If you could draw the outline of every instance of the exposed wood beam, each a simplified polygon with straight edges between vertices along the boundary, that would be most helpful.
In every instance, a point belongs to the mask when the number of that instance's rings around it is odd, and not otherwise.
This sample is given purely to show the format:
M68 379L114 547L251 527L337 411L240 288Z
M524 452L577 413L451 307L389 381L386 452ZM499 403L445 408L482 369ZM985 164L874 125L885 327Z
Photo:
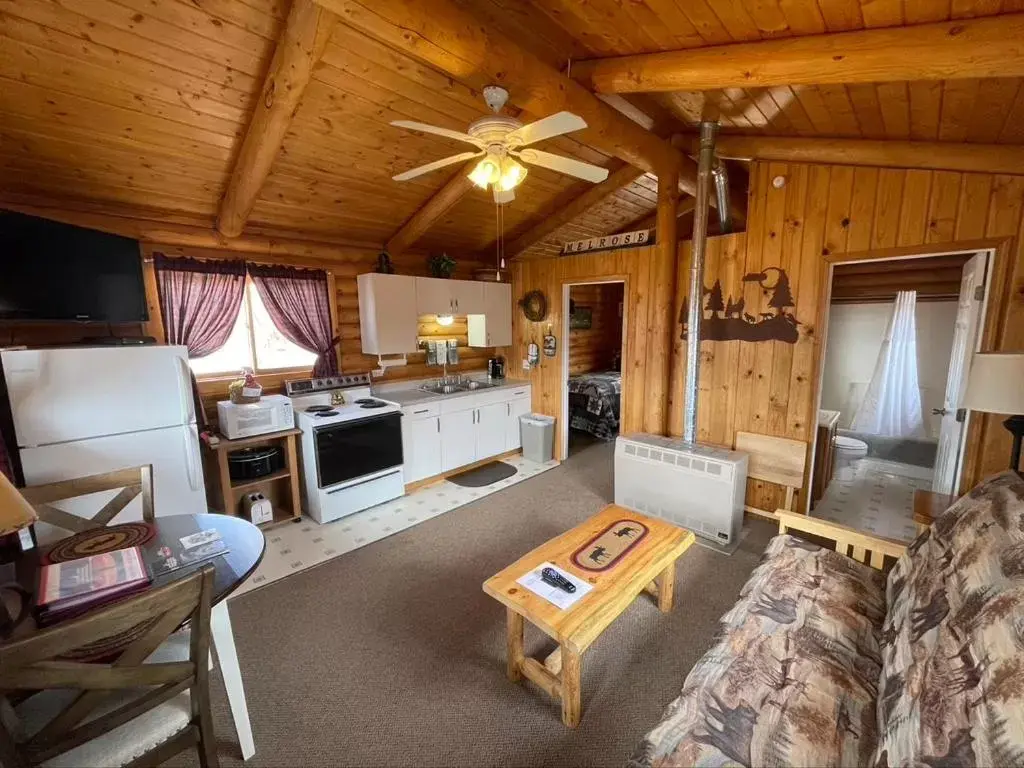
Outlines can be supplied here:
M1024 76L1021 42L1024 38L1024 13L909 26L835 33L573 62L572 76L598 93L618 93L711 90L732 87L768 87L785 85L844 84L901 81Z
M716 143L716 152L722 157L741 159L903 168L913 168L955 171L1020 174L1024 168L1024 146L971 144L959 143L810 138L720 135Z
M479 161L479 159L473 159L455 174L420 208L404 223L386 243L385 248L390 255L396 255L406 250L428 230L430 226L461 199L474 186L467 176Z
M589 126L574 136L645 171L656 173L662 169L677 169L681 178L696 189L696 164L664 140L649 132L600 100L584 87L561 73L491 26L484 24L453 0L317 0L351 26L450 75L460 81L478 88L497 82L510 90L510 101L529 113L544 116L563 110L579 114Z
M526 230L516 235L506 246L507 257L514 258L619 190L635 181L645 173L629 164L623 164L611 173L605 181L591 185L580 195L571 190L564 196L571 199L563 206L556 206L556 210L553 214L542 218Z
M278 43L257 104L249 124L221 204L218 220L218 231L229 237L237 237L241 232L283 143L286 133L316 64L322 55L336 17L311 0L294 0Z

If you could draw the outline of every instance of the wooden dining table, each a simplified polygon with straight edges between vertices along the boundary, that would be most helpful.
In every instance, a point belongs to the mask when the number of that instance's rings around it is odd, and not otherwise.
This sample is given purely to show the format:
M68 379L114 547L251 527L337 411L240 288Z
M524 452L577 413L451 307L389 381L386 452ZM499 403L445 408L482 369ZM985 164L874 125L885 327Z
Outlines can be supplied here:
M222 514L156 516L153 524L154 534L148 541L139 545L147 562L161 559L157 552L166 545L173 551L181 550L181 537L215 528L228 549L224 554L153 577L152 586L161 586L183 578L209 564L214 566L214 590L211 614L211 634L217 662L220 668L243 759L248 759L255 754L255 747L229 613L227 599L255 570L263 558L266 544L262 531L246 520ZM47 552L69 540L64 539L24 551L13 563L16 582L34 598L38 585L39 572ZM126 546L113 532L117 526L85 532L97 535L90 543L88 554L97 554ZM32 619L27 619L15 629L10 639L30 637L39 630ZM107 530L111 549L104 549L104 534Z

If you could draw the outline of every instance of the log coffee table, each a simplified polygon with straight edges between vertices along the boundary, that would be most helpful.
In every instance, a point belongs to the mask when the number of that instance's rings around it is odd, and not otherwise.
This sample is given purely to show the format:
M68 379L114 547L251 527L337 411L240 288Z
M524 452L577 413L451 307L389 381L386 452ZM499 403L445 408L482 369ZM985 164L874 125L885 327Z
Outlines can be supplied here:
M580 693L581 655L642 591L654 594L661 612L671 611L676 561L695 540L692 532L611 504L585 522L542 545L484 582L483 590L507 607L507 676L515 683L525 676L562 704L562 722L569 727L577 727L581 716ZM519 584L516 580L548 561L593 585L592 589L565 611ZM523 633L525 618L559 643L559 647L543 663L524 656Z

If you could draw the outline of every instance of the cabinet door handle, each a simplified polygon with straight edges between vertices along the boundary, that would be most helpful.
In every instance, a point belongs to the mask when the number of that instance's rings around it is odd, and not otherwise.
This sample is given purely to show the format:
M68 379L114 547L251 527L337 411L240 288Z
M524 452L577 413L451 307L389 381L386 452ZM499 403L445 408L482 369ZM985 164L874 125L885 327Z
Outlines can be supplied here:
M419 410L412 412L415 414L420 414L428 412L429 409L421 409L423 410Z
M511 411L511 404L509 403L507 403L507 415L509 415L510 417Z
M440 435L441 430L440 425L440 420L439 418L435 421L437 421L437 431Z

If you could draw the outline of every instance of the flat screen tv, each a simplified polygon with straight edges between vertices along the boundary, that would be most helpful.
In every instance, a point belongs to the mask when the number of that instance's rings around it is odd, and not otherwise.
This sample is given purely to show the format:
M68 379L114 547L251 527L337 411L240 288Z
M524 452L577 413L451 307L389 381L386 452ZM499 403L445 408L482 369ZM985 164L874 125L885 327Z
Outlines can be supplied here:
M113 322L140 322L148 319L139 246L137 240L12 212L0 211L0 320L67 320Z

